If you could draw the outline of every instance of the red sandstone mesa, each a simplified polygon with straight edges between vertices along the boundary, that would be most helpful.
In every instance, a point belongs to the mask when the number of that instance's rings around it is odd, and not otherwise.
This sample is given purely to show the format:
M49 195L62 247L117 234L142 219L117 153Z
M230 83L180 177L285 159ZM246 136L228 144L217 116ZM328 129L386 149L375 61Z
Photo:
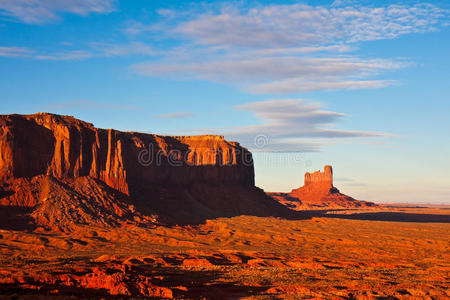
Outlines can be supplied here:
M254 171L251 153L236 142L228 142L221 136L206 135L202 136L167 136L96 128L91 124L71 117L44 113L29 115L0 115L0 205L14 207L24 207L32 210L30 214L37 224L63 229L62 224L80 223L85 224L95 223L115 225L124 222L147 222L157 216L176 222L197 222L207 217L230 216L241 214L279 215L286 211L283 207L265 195L263 191L254 186Z
M365 201L359 201L341 193L337 188L333 186L333 171L331 166L327 165L324 168L324 172L318 171L311 173L305 173L304 186L293 190L289 193L271 193L270 195L288 207L297 210L311 209L330 208L363 208L376 206L374 203Z
M128 195L130 181L139 181L143 183L155 183L186 184L199 179L210 182L230 182L236 184L249 186L254 185L253 166L250 153L236 142L228 142L221 136L196 136L172 137L132 132L122 132L111 129L107 130L95 128L92 124L67 116L40 113L32 115L5 115L0 117L0 178L21 177L30 177L38 175L50 175L56 178L73 178L83 176L91 176ZM146 154L152 150L155 157L149 158L142 154L143 164L138 160L140 153ZM186 161L181 167L175 161L182 158ZM244 164L242 159L248 159L250 163ZM156 154L161 160L158 166Z

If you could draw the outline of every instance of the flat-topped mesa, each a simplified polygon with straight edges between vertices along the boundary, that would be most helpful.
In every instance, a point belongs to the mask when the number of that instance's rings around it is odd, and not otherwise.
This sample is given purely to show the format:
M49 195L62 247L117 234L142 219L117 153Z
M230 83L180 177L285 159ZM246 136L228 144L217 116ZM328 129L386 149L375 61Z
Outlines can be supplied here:
M223 183L254 187L254 173L251 153L236 142L228 142L221 136L163 136L134 132L123 132L111 129L97 129L90 123L84 122L73 117L44 113L30 115L0 115L0 179L30 177L41 175L49 175L59 179L87 176L95 178L124 193L129 194L130 184L141 185L155 184L172 185L188 185L194 182Z

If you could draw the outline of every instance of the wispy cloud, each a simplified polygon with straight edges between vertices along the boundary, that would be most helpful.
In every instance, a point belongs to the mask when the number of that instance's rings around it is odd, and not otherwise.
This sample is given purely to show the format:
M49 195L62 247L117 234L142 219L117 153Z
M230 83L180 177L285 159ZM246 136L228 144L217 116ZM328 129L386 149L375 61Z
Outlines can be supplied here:
M195 115L194 114L189 112L178 112L174 113L166 114L156 115L155 118L162 119L177 119L190 117Z
M21 58L41 60L63 61L70 60L81 60L91 58L97 54L87 50L69 50L57 52L45 53L40 53L32 49L24 47L17 47L13 46L11 47L0 47L0 56L14 58Z
M270 94L283 94L303 92L308 92L322 90L349 90L373 88L382 88L393 84L397 81L391 80L346 80L337 78L333 81L318 80L314 81L301 78L289 78L287 79L251 86L248 91L259 94L269 93Z
M90 43L87 49L83 50L78 49L43 52L39 52L25 47L18 47L14 46L8 47L0 47L0 56L14 58L24 58L42 60L58 61L75 60L83 60L91 58L100 57L137 56L135 55L144 56L157 56L162 54L149 45L141 42L119 43L115 44L111 43L103 43L97 42L95 43ZM61 42L62 46L67 47L73 47L73 44L69 42Z
M357 53L360 44L366 41L396 38L403 35L433 31L449 25L450 11L434 5L423 3L381 5L383 6L364 5L357 1L335 1L331 6L298 4L281 5L247 4L236 2L217 5L187 5L187 9L174 10L159 9L160 21L146 23L130 20L125 30L129 42L96 42L78 46L67 44L67 50L52 49L42 52L19 47L0 47L0 56L60 61L67 60L78 60L100 57L136 56L148 58L131 66L131 70L143 75L181 80L206 80L229 85L254 94L290 94L326 90L347 90L380 88L402 82L389 77L389 71L413 65L405 59L368 57ZM83 15L91 13L107 13L114 10L115 1L111 0L0 0L0 14L9 15L30 23L58 18L58 12L68 12Z
M333 181L338 182L341 184L345 186L358 187L362 187L369 186L365 183L359 182L351 178L349 178L337 177L333 179L335 180Z
M140 34L153 35L158 33L167 38L172 38L180 43L169 49L158 59L133 65L131 69L142 75L170 78L180 80L202 79L232 85L249 92L260 94L283 94L325 90L380 88L397 83L394 79L380 78L386 71L407 67L409 63L395 59L385 59L367 58L354 54L361 42L384 39L394 39L402 35L436 30L446 25L446 20L450 15L449 11L430 4L402 4L377 7L354 4L340 1L330 6L314 6L303 4L279 5L263 5L223 4L220 9L202 6L202 12L194 8L188 12L164 10L161 15L169 16L164 22L147 24L137 22L126 31L135 37Z
M0 47L0 57L26 57L32 54L34 51L30 49L22 47L16 47L12 46L14 47Z
M218 128L206 130L191 130L190 133L220 133L224 135L229 139L239 141L245 146L254 151L273 152L309 152L320 151L323 147L327 145L346 142L356 139L368 139L393 137L390 134L381 132L335 129L340 120L347 117L345 114L328 110L324 108L322 104L302 99L289 99L271 100L248 103L243 105L237 106L236 109L249 112L259 119L259 123L254 125L234 127L235 128Z
M387 80L363 80L361 79L378 74L382 71L391 70L403 67L407 63L375 59L364 59L345 57L326 58L289 56L238 57L224 57L220 60L213 59L209 61L191 62L177 61L140 63L132 66L133 70L143 75L174 78L179 79L203 79L223 83L234 84L252 93L269 93L280 94L321 90L377 88L389 85L395 81Z
M152 56L160 55L162 53L151 46L147 44L140 42L133 42L120 44L116 43L105 43L97 42L90 45L96 51L98 56L129 56L133 55Z
M89 58L90 58L94 55L90 52L85 50L72 50L74 51L69 51L61 52L45 55L36 55L31 58L34 58L40 60L51 60L55 61L76 60L81 60Z
M71 13L83 16L85 16L91 13L98 13L100 14L109 13L115 10L115 0L78 0L76 1L70 0L3 0L0 3L0 15L10 17L24 23L33 24L41 24L51 21L60 20L60 13Z
M395 4L379 7L357 5L336 4L332 7L318 6L312 6L304 4L278 5L263 5L251 7L241 7L234 5L225 5L218 11L198 14L191 19L178 24L173 31L190 37L198 43L207 44L239 46L263 48L284 46L285 47L311 46L329 44L340 42L353 42L395 38L404 34L425 32L432 30L448 17L448 11L427 3L408 5L401 5Z

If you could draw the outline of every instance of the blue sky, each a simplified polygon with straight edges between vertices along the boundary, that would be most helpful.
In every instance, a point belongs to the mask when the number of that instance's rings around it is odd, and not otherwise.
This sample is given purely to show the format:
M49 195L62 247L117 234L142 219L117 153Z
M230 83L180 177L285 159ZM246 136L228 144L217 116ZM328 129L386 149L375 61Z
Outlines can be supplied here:
M1 113L32 113L43 111L72 115L101 127L165 134L192 134L215 133L240 142L254 152L257 185L268 191L288 191L303 184L303 172L320 169L325 163L334 165L335 185L342 191L356 198L381 202L450 203L450 123L448 119L450 108L450 5L445 1L246 1L227 2L74 0L0 0L0 67Z

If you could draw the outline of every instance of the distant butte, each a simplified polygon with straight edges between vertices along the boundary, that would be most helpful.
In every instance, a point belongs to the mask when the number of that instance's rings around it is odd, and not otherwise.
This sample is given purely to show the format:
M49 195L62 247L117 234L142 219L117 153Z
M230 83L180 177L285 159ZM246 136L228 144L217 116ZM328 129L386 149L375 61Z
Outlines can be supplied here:
M333 173L332 166L326 165L324 168L324 172L318 171L311 173L305 173L304 186L293 190L289 193L267 193L272 197L284 205L295 210L326 209L365 208L377 206L374 203L366 201L360 201L341 193L333 184Z

